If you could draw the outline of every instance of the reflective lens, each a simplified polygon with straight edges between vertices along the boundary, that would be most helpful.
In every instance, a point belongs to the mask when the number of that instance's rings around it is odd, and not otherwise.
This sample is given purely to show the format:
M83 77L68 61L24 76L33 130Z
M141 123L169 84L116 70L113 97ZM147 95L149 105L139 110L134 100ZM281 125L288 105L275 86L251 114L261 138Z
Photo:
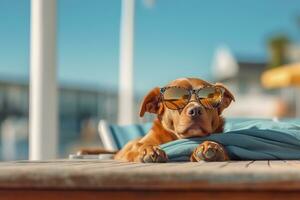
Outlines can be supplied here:
M218 87L205 87L207 88L200 89L198 92L198 98L202 105L208 108L213 108L218 106L221 102L222 101L223 89Z
M169 87L171 88L166 88L166 89L163 94L163 97L165 105L170 109L177 110L177 109L181 109L185 107L189 101L190 95L189 91L183 88Z

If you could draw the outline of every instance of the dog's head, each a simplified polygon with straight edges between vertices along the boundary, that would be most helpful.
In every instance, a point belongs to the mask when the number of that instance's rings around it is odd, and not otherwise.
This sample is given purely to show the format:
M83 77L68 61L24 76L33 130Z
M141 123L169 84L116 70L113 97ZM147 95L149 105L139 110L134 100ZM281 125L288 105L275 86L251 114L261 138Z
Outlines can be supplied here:
M200 79L192 78L180 78L182 79L177 79L169 83L165 88L183 88L190 92L188 97L183 106L176 107L177 105L173 107L165 101L163 91L157 87L153 89L145 96L140 109L140 117L144 116L145 112L153 113L157 115L164 129L173 133L179 138L185 138L199 136L205 136L213 133L222 131L223 125L223 119L221 116L223 110L229 106L232 101L234 101L234 97L230 91L226 87L221 84L211 84ZM222 91L219 103L213 106L209 106L205 105L205 99L199 98L195 91L201 91L201 88L216 88Z

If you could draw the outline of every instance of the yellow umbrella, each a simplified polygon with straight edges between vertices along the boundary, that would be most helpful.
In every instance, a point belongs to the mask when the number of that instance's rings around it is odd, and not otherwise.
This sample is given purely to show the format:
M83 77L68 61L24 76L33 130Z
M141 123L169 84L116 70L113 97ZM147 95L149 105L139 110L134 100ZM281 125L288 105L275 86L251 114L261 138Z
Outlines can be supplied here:
M300 86L300 63L296 63L296 64L285 65L277 68L268 70L263 73L261 77L261 80L263 87L268 88L281 88L295 86Z

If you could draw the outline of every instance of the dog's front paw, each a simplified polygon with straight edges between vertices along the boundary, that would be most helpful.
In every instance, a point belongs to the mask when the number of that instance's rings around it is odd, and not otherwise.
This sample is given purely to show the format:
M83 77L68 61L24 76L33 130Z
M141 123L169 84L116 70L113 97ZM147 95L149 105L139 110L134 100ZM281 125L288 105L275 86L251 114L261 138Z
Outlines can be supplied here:
M140 161L146 163L160 163L167 162L168 159L166 153L157 146L153 146L149 145L150 146L143 147L140 149L140 153L139 158L140 156Z
M203 161L224 161L229 160L228 154L227 153L225 149L221 144L211 141L206 141L202 143L195 149L190 158L190 160L194 162Z

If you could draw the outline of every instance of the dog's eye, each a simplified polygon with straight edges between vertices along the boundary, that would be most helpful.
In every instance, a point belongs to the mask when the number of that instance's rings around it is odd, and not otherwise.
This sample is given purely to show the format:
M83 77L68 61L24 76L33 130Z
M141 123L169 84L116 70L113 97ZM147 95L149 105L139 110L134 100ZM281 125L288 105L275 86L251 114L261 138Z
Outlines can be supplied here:
M213 98L213 95L214 97L216 91L215 88L211 87L207 87L209 88L204 88L198 91L198 98Z
M207 108L211 109L218 106L220 103L222 99L222 91L217 88L211 87L209 88L204 88L198 91L198 96L199 100L203 106L207 107Z
M166 106L171 109L181 109L188 103L189 97L189 91L183 88L179 88L173 87L175 88L167 88L163 94L164 101Z

